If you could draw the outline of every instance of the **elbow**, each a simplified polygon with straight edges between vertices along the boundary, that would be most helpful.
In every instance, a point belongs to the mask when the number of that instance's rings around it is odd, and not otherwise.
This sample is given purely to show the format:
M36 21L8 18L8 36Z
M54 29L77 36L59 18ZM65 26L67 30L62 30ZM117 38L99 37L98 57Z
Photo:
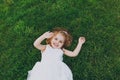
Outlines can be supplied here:
M34 46L35 46L34 42L33 45Z
M36 47L37 47L37 45L34 41L33 46Z
M77 57L79 55L74 55L71 57Z
M33 46L35 46L36 45L34 41Z
M79 55L74 53L69 57L77 57Z

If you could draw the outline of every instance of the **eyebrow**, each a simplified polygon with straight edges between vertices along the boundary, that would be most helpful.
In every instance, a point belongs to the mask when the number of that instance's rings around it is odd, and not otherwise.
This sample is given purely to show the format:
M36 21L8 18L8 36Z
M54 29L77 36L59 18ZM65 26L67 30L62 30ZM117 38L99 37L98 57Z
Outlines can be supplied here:
M60 40L60 42L65 42L61 40Z
M65 42L65 38L64 40L60 40L60 41ZM56 36L54 37L58 39L58 37Z

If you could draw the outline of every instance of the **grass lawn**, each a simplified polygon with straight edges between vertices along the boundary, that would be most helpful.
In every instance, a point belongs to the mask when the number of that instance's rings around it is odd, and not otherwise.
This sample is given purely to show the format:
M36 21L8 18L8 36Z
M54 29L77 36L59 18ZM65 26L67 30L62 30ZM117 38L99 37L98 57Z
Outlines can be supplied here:
M0 3L0 80L25 80L27 77L27 71L29 71L34 66L35 62L40 61L41 58L40 51L39 51L33 47L33 44L34 40L46 31L50 31L55 27L64 27L70 31L73 37L73 41L71 46L67 49L73 50L77 43L79 37L82 36L86 37L86 43L84 44L80 53L77 57L73 58L68 57L64 55L64 62L71 68L74 78L74 80L120 80L120 0L1 0Z

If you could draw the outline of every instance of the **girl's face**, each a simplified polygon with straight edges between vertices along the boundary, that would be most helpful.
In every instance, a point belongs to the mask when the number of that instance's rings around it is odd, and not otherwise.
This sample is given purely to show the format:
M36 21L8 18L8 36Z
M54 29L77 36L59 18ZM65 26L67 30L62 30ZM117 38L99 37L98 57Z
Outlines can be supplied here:
M64 36L61 34L59 33L54 36L53 37L51 40L51 46L54 48L62 48L63 45L65 40Z

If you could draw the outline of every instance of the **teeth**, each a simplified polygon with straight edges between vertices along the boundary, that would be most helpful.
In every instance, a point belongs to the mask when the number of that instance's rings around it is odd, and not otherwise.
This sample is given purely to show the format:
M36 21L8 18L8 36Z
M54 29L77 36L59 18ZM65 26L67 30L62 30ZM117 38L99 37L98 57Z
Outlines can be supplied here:
M54 44L57 48L58 45L54 43Z

